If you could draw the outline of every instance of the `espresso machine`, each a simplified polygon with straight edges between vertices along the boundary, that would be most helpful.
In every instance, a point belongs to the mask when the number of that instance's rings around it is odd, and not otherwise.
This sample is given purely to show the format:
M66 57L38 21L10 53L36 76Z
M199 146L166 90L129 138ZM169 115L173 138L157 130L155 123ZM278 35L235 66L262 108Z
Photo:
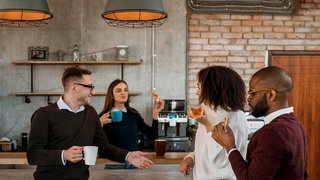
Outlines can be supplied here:
M159 114L158 123L159 121L158 134L159 139L165 139L169 142L170 146L168 147L170 147L168 151L174 151L187 152L189 151L190 143L189 138L187 133L188 123L188 117L187 113L186 102L185 100L175 99L164 99L165 103L165 107L164 108Z
M248 143L254 133L258 130L265 125L264 118L265 117L259 117L257 118L251 115L249 111L246 111L245 114L246 114L248 129Z

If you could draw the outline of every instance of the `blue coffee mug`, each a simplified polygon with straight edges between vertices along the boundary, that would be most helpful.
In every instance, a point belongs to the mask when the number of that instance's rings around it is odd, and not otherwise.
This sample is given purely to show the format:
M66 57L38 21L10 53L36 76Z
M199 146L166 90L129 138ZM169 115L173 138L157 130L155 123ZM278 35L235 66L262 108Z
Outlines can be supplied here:
M122 111L117 110L115 111L111 111L111 116L112 122L121 122L122 120Z

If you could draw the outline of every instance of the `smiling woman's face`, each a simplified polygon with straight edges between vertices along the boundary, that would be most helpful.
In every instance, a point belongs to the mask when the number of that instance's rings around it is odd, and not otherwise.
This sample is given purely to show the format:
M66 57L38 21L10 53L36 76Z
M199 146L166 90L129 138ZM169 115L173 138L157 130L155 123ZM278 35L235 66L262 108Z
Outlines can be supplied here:
M128 98L129 91L127 85L124 83L122 82L118 84L114 87L113 92L113 96L115 103L123 103L127 102Z

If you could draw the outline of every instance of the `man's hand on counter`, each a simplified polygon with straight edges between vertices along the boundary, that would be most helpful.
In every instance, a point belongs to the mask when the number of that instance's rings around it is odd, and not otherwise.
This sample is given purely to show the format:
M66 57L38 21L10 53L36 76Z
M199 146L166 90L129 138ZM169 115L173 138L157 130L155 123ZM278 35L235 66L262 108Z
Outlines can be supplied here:
M145 153L140 151L132 151L134 152L130 152L130 154L128 156L127 161L131 164L137 167L138 168L142 169L145 168L149 168L153 165L155 164L152 161L146 157L148 154L149 153Z

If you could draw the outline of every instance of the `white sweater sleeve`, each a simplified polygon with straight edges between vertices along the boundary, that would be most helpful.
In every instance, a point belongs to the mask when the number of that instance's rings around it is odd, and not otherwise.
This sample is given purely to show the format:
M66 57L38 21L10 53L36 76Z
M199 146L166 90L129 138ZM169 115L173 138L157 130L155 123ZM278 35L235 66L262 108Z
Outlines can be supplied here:
M202 131L202 133L199 132L199 135L202 137L197 139L201 141L201 144L198 141L198 148L200 144L201 145L200 150L195 148L195 152L194 156L201 156L199 157L195 157L197 165L195 163L196 169L196 173L195 177L200 179L204 178L205 179L236 179L234 174L230 163L228 159L228 155L225 149L219 144L214 140L213 140L211 136L211 132L207 133L203 132L203 128L197 129ZM247 141L247 123L244 115L238 112L234 112L229 114L228 113L230 121L229 125L232 130L234 134L237 148L244 157L245 157ZM224 117L220 117L223 122Z
M186 159L188 157L192 158L194 163L195 158L195 154L196 153L192 152L190 153L186 156L183 158Z

